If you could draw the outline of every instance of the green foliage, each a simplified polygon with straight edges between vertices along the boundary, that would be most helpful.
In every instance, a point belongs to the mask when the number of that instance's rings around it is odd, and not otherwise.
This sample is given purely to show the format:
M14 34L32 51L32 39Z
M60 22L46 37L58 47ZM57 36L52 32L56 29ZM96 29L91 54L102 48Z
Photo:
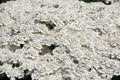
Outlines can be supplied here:
M0 0L0 3L4 3L8 1L11 1L9 0Z

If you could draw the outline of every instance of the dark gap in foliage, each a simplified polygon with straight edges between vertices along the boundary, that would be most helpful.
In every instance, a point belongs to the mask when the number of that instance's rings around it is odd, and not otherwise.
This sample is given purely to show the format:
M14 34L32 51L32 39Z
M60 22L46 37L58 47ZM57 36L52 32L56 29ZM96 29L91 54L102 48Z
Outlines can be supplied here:
M0 0L0 5L2 3L6 3L8 1L17 1L15 0Z
M24 44L20 44L20 48L23 48L24 46Z
M11 1L9 0L0 0L0 4L3 3L8 2L6 1Z
M12 63L12 66L13 68L21 66L20 65L20 63L18 62L16 63Z
M98 33L100 36L104 34L100 28L96 28L92 29L93 31L98 32Z
M52 52L57 46L53 44L50 46L49 47Z
M71 77L68 77L63 80L72 80Z
M92 69L93 68L90 68L86 69L90 72Z
M16 80L32 80L31 75L26 75L28 76L23 76L25 77L18 79L17 77Z
M2 60L1 62L0 60L0 66L4 65L3 64Z
M110 79L113 80L120 80L120 75L115 75Z
M31 75L28 69L24 70L24 77L19 79L17 77L16 80L32 80Z
M56 26L53 22L49 21L50 22L40 21L40 23L45 24L48 28L50 30L54 29L55 25Z
M0 80L10 80L10 77L9 79L5 73L1 73L3 74L0 74Z
M51 21L43 21L36 19L35 18L34 22L37 23L45 24L48 28L50 30L54 29L55 26L56 28L56 25Z
M20 34L20 31L15 31L15 29L11 29L11 34L10 35L12 36Z
M60 6L57 4L52 6L55 8L58 8Z
M73 62L76 64L78 64L78 60L74 59Z
M42 4L41 7L44 7L46 5Z
M36 19L35 18L34 23L39 23L40 20Z
M111 5L111 1L106 2L106 0L77 0L79 1L83 1L87 3L96 2L101 2L107 5Z
M49 46L45 45L41 46L44 48L42 48L40 53L38 54L43 55L47 53L53 55L52 51L57 47L58 47L58 45L52 44Z
M24 48L22 47L25 45L21 44L18 46L11 44L13 45L9 45L9 47L10 51L14 52L18 49Z
M111 5L113 3L111 1L105 2L104 0L103 3L107 5Z

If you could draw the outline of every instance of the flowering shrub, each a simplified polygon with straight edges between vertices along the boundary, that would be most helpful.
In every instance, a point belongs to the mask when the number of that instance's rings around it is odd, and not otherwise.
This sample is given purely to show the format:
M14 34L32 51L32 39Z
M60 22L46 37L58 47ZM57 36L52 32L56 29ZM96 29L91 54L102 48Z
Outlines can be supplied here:
M1 76L5 76L8 79L15 80L23 79L36 80L95 80L108 80L113 79L113 76L118 76L119 78L120 72L120 16L120 8L118 3L111 4L109 6L99 2L97 3L86 3L82 1L74 0L19 0L15 1L10 1L4 4L0 4L0 72Z

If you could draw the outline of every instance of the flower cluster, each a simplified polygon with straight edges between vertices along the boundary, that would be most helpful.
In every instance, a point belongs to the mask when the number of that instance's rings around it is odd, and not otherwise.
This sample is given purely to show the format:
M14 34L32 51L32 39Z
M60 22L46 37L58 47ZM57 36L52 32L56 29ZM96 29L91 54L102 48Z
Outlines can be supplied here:
M12 1L5 3L0 4L0 75L4 73L9 78L12 80L19 79L29 76L33 80L37 79L38 80L107 80L111 79L115 75L120 75L120 16L120 10L119 3L115 3L111 5L106 5L102 3L98 2L94 3L86 3L82 1L76 0L15 0L17 1Z

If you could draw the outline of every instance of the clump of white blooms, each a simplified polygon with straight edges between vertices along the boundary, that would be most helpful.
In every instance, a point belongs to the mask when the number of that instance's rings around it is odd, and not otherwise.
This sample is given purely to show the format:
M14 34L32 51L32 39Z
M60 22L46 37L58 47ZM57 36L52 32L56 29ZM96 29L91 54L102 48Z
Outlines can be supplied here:
M113 75L120 75L120 8L119 3L114 3L110 5L106 5L100 2L90 3L86 3L82 1L76 0L18 0L16 1L12 1L5 3L0 4L0 74L5 73L10 80L15 80L16 78L20 79L30 74L32 80L38 79L36 80L107 80L111 79Z

